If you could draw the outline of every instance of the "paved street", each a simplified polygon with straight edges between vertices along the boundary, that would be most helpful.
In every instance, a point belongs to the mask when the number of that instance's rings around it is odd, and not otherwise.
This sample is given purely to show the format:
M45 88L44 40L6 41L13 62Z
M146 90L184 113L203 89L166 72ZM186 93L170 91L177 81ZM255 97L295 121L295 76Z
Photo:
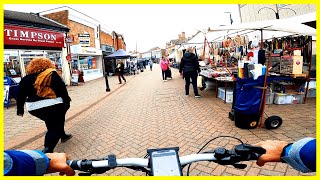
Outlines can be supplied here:
M268 115L277 115L283 118L283 123L280 128L273 130L267 130L263 128L258 128L251 130L245 130L235 127L234 122L229 120L228 115L231 104L225 104L222 100L215 98L215 93L212 86L200 93L203 97L199 99L193 98L193 92L190 88L190 97L185 97L184 92L184 80L180 78L177 70L172 68L173 79L162 83L160 67L156 64L153 72L148 69L136 76L126 76L128 82L120 86L115 76L110 78L111 93L105 93L105 84L103 78L75 86L67 87L72 99L71 108L67 114L66 131L75 135L72 139L65 143L58 144L55 151L68 153L71 159L81 159L100 158L113 152L118 158L135 157L145 157L147 148L156 148L178 146L180 147L179 155L186 155L197 152L209 140L220 135L227 135L236 137L247 143L255 143L262 140L273 139L292 141L308 136L315 137L316 133L316 111L315 98L309 98L307 104L291 105L273 105L267 106L266 111ZM5 149L15 148L24 149L43 149L45 126L43 122L33 117L27 112L23 118L16 116L14 104L8 109L4 109ZM300 173L283 163L271 163L259 168L254 162L245 162L249 166L242 171L229 166L223 166L208 162L192 163L190 175L209 176L215 175L219 176L258 175L276 176L315 175L314 173L304 174ZM205 150L210 150L215 147L220 146L231 148L239 142L232 139L221 138L213 141ZM144 173L122 168L110 171L102 175L144 175Z

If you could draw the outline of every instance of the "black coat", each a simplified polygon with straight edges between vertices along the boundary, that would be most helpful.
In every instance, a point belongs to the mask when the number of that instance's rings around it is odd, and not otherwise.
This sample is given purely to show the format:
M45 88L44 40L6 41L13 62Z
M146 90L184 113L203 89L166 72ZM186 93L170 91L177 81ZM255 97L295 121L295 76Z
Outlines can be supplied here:
M182 72L200 72L200 69L197 56L193 53L190 53L188 52L184 54L181 60L179 72L181 73Z
M117 63L117 68L116 69L118 73L119 71L122 75L124 72L124 63L120 63L120 68L118 68L118 64Z
M37 96L37 91L34 86L34 84L38 75L39 74L30 74L22 78L19 84L19 91L17 101L17 110L21 112L22 111L23 112L25 102L34 102L45 99L47 98ZM60 97L63 99L63 103L67 106L70 106L70 103L71 99L68 94L65 83L63 82L61 78L57 73L57 72L53 71L52 73L51 82L51 87L55 93L56 97Z

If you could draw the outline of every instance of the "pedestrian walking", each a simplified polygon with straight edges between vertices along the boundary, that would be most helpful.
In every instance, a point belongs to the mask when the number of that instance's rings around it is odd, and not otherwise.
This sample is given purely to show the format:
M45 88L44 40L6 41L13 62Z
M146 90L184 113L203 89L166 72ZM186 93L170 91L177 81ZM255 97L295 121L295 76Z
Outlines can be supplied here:
M189 97L189 93L190 79L191 78L194 91L194 94L196 98L200 98L201 97L198 93L197 84L197 78L198 74L200 71L199 62L198 64L198 59L196 56L193 52L193 48L192 47L188 47L181 60L179 72L182 77L182 74L185 79L185 95Z
M121 77L124 81L125 83L126 81L126 79L124 77L124 65L122 61L120 60L118 60L117 64L117 68L116 69L118 73L119 84L122 84Z
M152 72L152 69L153 63L151 59L149 62L150 69Z
M131 61L130 66L131 70L135 76L136 69L134 61Z
M144 59L143 64L144 69L146 69L146 65L147 63Z
M162 70L162 75L163 81L167 81L167 77L166 72L168 70L169 66L169 60L164 56L162 56L162 58L160 62L160 66Z
M19 86L19 90L17 102L17 116L24 116L24 104L26 104L26 108L30 114L44 121L47 128L47 132L45 136L45 139L43 152L48 153L52 153L54 149L61 138L61 142L65 142L73 136L70 134L66 134L64 128L65 120L65 116L67 111L70 107L70 103L71 99L68 94L65 83L63 81L56 71L54 63L50 60L46 58L35 58L27 65L26 70L27 75L21 79Z

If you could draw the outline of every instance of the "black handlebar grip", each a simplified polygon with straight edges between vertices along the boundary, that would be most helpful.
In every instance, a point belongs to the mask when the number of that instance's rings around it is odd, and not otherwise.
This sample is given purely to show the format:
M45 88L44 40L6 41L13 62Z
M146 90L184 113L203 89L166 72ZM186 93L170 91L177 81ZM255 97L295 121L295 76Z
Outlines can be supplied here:
M249 160L258 160L260 157L261 156L264 154L255 153L251 153L251 156L250 154Z
M66 162L68 166L69 166L74 170L79 170L82 168L80 167L79 167L77 162L79 161L77 160L67 160L67 162Z
M249 148L252 152L260 154L265 154L266 152L267 151L263 148L259 146L255 146L248 144L244 144L244 147Z

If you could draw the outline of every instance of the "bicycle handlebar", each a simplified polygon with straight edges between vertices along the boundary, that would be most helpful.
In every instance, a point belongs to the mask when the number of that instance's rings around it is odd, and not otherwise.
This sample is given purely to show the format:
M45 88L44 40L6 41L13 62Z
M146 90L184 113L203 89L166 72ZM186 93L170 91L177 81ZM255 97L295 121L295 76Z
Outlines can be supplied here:
M199 154L193 154L179 157L181 168L186 167L184 166L195 162L204 161L208 161L217 163L221 165L232 165L236 168L242 169L246 168L246 164L237 164L242 161L256 160L267 151L261 147L249 145L250 144L239 144L233 149L229 150L220 147L215 149L213 152L206 152ZM81 160L68 160L67 163L72 169L77 170L90 174L100 174L117 167L124 167L133 169L137 170L141 170L145 172L150 172L147 168L151 168L150 167L149 159L141 158L132 158L116 159L114 155L110 155L107 157L102 159L98 159L88 160L87 159Z

